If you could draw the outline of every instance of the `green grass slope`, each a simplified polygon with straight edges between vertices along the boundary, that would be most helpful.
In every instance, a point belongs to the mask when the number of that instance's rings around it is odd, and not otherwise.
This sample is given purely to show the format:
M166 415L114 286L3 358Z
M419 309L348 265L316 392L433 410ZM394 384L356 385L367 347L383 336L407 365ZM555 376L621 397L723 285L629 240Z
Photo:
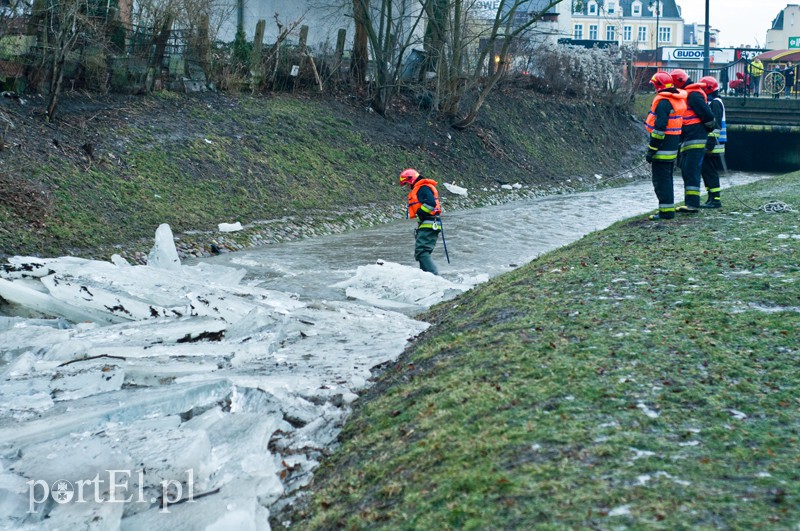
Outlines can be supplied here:
M159 224L168 222L175 233L214 230L218 223L238 221L244 223L287 216L347 216L373 208L399 212L405 196L396 184L397 174L409 165L438 180L458 183L476 193L490 184L522 182L545 190L563 185L567 177L612 174L634 165L643 150L642 126L632 120L627 109L593 105L517 91L500 91L487 105L478 125L461 133L454 130L430 114L401 101L389 120L368 112L365 104L306 94L257 97L216 94L182 96L166 93L143 97L65 95L58 120L46 125L35 101L24 106L15 100L0 99L0 116L14 127L7 127L0 143L0 256L16 254L109 256L116 245L143 240L146 251Z
M737 196L753 207L777 199L794 206L795 212L769 214L747 209L724 190L725 209L658 223L633 218L591 235L432 309L424 318L433 324L358 402L354 414L342 433L340 448L317 471L308 503L294 513L276 514L272 525L291 520L293 529L345 528L350 529L713 529L796 528L800 519L800 219L800 172L739 188Z

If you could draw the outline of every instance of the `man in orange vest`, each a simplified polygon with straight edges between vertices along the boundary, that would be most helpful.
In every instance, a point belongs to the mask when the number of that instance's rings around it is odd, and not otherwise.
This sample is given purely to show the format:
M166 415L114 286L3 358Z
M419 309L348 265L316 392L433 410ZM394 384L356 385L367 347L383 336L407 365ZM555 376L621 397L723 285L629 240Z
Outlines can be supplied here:
M653 75L650 81L656 92L645 125L650 137L646 161L652 165L652 179L655 192L659 202L659 212L648 217L652 220L674 219L675 215L673 180L674 164L677 158L683 121L683 114L686 109L686 92L674 87L672 79L668 73L661 71Z
M705 84L699 83L692 83L687 73L681 69L676 69L669 72L675 87L685 90L687 94L687 107L683 119L680 153L680 164L682 177L684 182L685 200L685 205L676 208L676 212L691 214L699 213L701 184L701 170L706 149L708 134L716 128L715 117L707 102L707 95L704 90Z
M423 271L438 275L438 269L430 256L437 242L441 226L438 216L442 213L435 181L423 177L412 167L401 172L399 179L401 186L409 186L411 189L408 195L407 218L418 220L418 225L415 231L415 257Z

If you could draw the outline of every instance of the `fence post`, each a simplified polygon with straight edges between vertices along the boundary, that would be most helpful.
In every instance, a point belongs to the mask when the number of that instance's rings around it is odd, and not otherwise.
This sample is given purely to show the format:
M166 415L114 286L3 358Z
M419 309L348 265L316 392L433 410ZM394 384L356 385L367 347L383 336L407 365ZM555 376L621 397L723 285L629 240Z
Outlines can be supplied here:
M263 41L265 29L265 20L262 19L257 22L252 51L250 57L251 81L252 90L256 90L262 84L264 76L264 66L262 62L263 46Z
M338 29L337 41L333 65L335 70L337 79L341 78L340 77L341 67L343 59L344 48L346 39L346 29Z

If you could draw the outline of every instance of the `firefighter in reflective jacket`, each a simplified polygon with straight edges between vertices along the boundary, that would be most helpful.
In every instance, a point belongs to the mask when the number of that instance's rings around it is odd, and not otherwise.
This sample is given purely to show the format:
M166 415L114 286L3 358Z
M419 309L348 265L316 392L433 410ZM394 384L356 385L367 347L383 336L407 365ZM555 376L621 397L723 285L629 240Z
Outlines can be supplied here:
M680 89L684 89L687 93L687 109L684 113L680 152L680 167L684 183L685 199L685 206L676 207L676 212L692 214L699 212L700 199L701 172L708 133L714 130L716 125L714 115L707 103L707 96L704 90L705 85L700 83L693 84L684 70L676 69L670 72L674 85Z
M671 76L665 72L657 72L650 80L657 94L653 100L645 125L650 137L646 160L652 165L652 179L655 192L659 202L659 212L648 217L653 220L673 219L675 215L673 180L674 164L678 154L684 113L686 109L686 92L674 87Z
M705 91L708 97L710 107L715 117L717 127L708 135L702 167L702 178L708 194L706 203L702 204L699 208L721 208L720 170L724 168L723 161L727 139L725 107L719 93L719 85L716 79L710 75L700 79L700 83L706 83Z
M407 218L418 220L418 225L415 231L415 258L419 263L420 269L438 276L438 270L431 256L437 241L441 227L438 217L441 213L441 207L435 181L421 176L416 170L410 168L403 171L399 178L401 186L409 186L411 189L408 195Z

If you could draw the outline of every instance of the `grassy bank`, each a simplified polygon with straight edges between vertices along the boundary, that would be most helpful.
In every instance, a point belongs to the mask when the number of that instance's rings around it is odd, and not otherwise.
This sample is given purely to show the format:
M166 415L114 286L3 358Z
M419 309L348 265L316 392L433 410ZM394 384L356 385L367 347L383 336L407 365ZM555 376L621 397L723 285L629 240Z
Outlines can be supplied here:
M176 234L198 231L214 231L219 223L278 219L284 216L346 218L377 208L397 213L405 198L395 181L401 169L411 166L440 181L457 183L478 197L486 187L518 182L543 191L561 189L569 178L573 189L583 181L596 187L595 174L612 175L637 164L643 149L641 125L631 121L629 109L605 107L518 90L498 92L488 103L477 125L460 133L412 102L400 100L390 119L380 117L355 100L299 94L258 97L206 94L187 96L168 93L140 97L65 95L57 122L46 124L40 111L44 101L22 102L0 98L0 118L9 125L0 136L0 254L71 255L105 258L141 240L140 250L148 251L157 226L168 222Z
M795 212L769 214L746 209L724 190L725 209L659 223L633 218L586 237L431 310L424 318L433 324L357 403L356 411L342 433L340 449L317 470L309 503L293 514L276 515L273 526L291 519L293 529L320 528L451 529L602 528L796 528L800 519L800 341L800 187L797 173L739 188L737 196L754 207L776 199L794 206Z

